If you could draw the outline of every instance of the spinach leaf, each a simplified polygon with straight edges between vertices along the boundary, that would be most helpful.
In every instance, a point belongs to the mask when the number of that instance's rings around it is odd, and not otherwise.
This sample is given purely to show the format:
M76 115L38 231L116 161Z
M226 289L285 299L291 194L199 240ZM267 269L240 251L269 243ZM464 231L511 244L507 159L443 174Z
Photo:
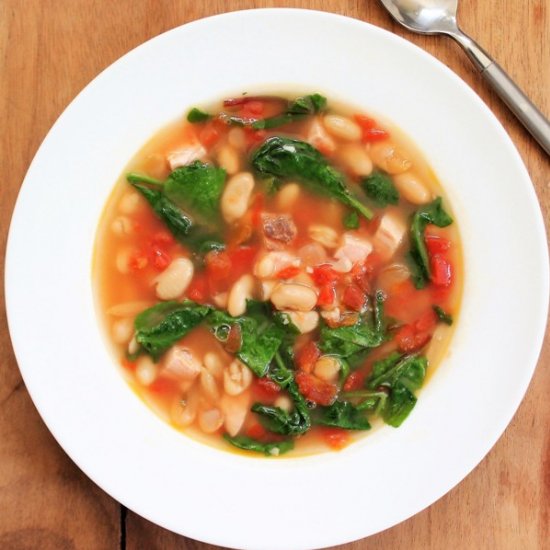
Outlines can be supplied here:
M268 456L278 456L287 452L294 448L294 444L292 440L288 440L277 442L263 443L261 442L246 436L238 436L232 437L227 434L224 434L224 439L234 446L243 450L252 451L262 453Z
M381 415L386 403L390 391L384 391L382 390L360 390L342 393L342 397L346 399L353 399L360 398L361 400L356 406L355 404L357 410L365 411L370 414L373 413L377 415ZM387 390L387 388L383 389Z
M379 403L374 405L387 424L397 427L404 421L414 407L417 401L414 392L422 386L425 376L428 363L426 357L411 355L403 356L395 352L386 358L375 363L373 367L373 371L366 383L368 389L380 391L384 389L389 392L387 398L380 397Z
M409 255L410 262L412 269L412 278L416 288L422 289L429 280L431 276L430 262L424 236L427 225L431 224L441 227L445 227L454 222L451 216L443 209L441 197L437 197L433 202L423 206L414 213L412 219L410 232L411 248Z
M358 215L356 211L352 211L345 216L343 220L343 224L346 229L351 229L351 230L360 228L359 227L359 219Z
M203 321L212 309L189 301L180 302L170 301L160 303L144 311L137 316L134 323L137 341L144 350L152 356L155 361L169 348Z
M453 319L452 315L449 314L444 311L441 307L437 305L433 305L432 307L434 311L439 319L441 321L449 326L453 324Z
M225 181L226 175L226 170L196 161L189 165L176 168L164 183L163 192L168 199L178 206L187 210L204 222L216 222L219 217L219 204Z
M369 430L371 426L364 411L347 401L336 401L329 407L319 407L320 414L316 419L316 423L327 426L338 427L351 430Z
M361 184L367 196L379 207L385 207L390 204L397 204L399 200L399 194L390 176L382 172L376 171L361 180Z
M199 123L204 122L210 119L213 116L197 108L192 108L189 112L187 116L187 121L191 123Z
M287 412L278 407L264 405L259 403L253 405L251 410L260 415L260 421L265 428L275 433L286 435L297 435L302 434L309 430L311 426L311 419L309 409L305 400L299 391L297 384L294 378L294 372L286 366L280 354L277 353L268 373L269 378L278 384L282 389L286 390L293 401L294 407L293 411Z
M166 224L168 228L178 241L183 242L185 241L193 226L193 222L189 216L172 202L164 196L162 192L156 189L152 189L139 183L131 183L144 197L150 205L157 216Z
M215 311L210 315L208 322L214 334L219 340L223 341L232 325L238 324L241 332L241 345L235 355L244 363L259 377L265 376L269 366L284 339L284 330L272 320L270 309L267 303L249 301L246 314L235 318L222 311Z
M367 219L371 219L373 214L358 198L351 194L345 183L345 178L341 173L331 167L319 151L306 142L284 137L274 136L267 139L252 156L252 164L256 171L262 175L286 179L295 179L316 192L331 197L356 210Z
M302 118L305 116L314 114L324 109L327 103L326 98L317 93L300 97L290 103L285 113L272 117L255 121L250 125L254 129L270 129L281 126Z

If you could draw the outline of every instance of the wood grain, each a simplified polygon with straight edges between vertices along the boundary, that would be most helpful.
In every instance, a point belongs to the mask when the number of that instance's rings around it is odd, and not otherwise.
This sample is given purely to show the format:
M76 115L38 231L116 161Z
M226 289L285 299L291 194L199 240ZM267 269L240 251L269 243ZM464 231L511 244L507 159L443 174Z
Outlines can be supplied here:
M265 0L156 0L0 0L0 175L0 251L4 256L9 220L24 173L45 134L62 110L93 77L127 51L157 34L194 19L231 10L279 6L318 9L356 17L402 35L442 60L480 95L508 131L531 174L546 220L550 213L550 160L478 76L458 47L444 38L416 36L397 27L374 0L312 0L277 2ZM88 480L66 456L43 425L23 385L9 341L4 306L0 314L0 549L43 549L100 548L210 550L214 547L175 535L125 510ZM510 426L489 455L462 483L428 509L394 528L338 549L485 549L550 548L550 399L550 340L547 335L538 368L525 398ZM476 38L494 56L546 115L550 117L550 4L545 0L461 0L459 16L464 30Z

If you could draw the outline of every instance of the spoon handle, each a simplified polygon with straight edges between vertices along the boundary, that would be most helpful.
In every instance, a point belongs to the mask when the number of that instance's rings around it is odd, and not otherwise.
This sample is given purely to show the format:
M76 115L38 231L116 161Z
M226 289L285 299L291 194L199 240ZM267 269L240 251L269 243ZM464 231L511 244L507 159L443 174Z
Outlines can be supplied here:
M550 124L548 120L519 88L507 74L491 57L488 53L471 38L459 30L449 35L461 45L484 78L492 87L544 150L550 155Z

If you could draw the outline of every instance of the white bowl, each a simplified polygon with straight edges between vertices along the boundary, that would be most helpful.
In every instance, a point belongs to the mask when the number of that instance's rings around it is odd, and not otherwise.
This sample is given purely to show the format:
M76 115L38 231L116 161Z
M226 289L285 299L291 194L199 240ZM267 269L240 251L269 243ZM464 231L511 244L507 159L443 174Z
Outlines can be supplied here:
M358 539L390 527L433 503L468 474L492 447L516 411L535 368L543 336L548 302L548 260L542 217L526 169L506 133L480 99L445 66L406 41L380 29L355 20L319 12L283 9L236 12L201 20L170 31L137 48L112 65L83 90L55 123L32 163L19 196L10 231L6 264L6 294L11 336L24 380L42 417L63 448L88 476L118 501L157 524L195 539L230 547L274 549L324 547ZM389 118L410 135L429 160L450 195L463 240L465 279L463 304L450 353L423 390L416 408L400 429L382 428L341 452L294 459L249 458L216 450L184 437L155 416L126 385L104 343L94 310L91 267L95 230L103 206L114 183L128 160L156 130L193 106L229 93L262 90L316 90Z

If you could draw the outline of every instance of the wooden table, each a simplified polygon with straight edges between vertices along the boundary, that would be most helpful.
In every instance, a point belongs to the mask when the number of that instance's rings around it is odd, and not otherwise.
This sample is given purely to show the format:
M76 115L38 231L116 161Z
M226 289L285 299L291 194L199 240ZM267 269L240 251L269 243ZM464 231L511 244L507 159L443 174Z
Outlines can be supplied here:
M509 132L531 174L546 220L550 213L550 161L476 73L457 46L442 38L416 36L395 26L375 0L313 0L274 2L267 0L115 0L0 0L0 155L0 248L3 256L11 213L26 169L49 128L73 97L105 67L145 40L194 19L230 10L276 6L314 8L356 17L392 31L414 42L443 61L478 93ZM0 550L13 549L201 549L214 548L163 530L124 508L98 488L72 463L45 428L24 386L12 351L3 306L0 313ZM339 548L414 549L527 549L550 548L550 340L548 333L535 376L514 420L486 459L457 487L425 511L385 532ZM460 0L462 24L503 66L546 115L550 116L550 5L548 0Z

